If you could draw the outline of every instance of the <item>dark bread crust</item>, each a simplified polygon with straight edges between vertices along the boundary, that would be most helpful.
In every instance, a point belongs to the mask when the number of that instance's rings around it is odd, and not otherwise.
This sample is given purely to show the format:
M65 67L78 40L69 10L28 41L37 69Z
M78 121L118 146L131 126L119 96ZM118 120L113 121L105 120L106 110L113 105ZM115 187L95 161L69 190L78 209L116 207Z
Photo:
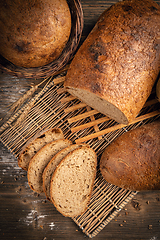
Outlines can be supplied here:
M61 53L68 40L70 35L71 25L71 17L69 8L66 0L42 0L44 1L36 0L27 0L23 1L15 0L0 0L0 39L1 43L0 48L0 54L8 60L18 66L27 67L37 67L42 66L51 62L58 57Z
M27 171L28 169L29 162L31 158L37 151L47 143L52 141L55 140L59 139L63 139L64 137L62 130L59 128L51 128L39 132L25 144L20 153L18 159L18 164L22 169ZM50 136L50 139L46 139L47 136ZM34 149L34 153L33 151Z
M128 0L119 2L108 9L101 15L97 23L75 56L71 64L66 77L65 86L70 93L79 97L83 101L95 109L114 119L118 122L126 124L135 118L143 106L150 94L159 72L160 62L160 6L152 0ZM90 93L94 94L102 100L107 102L113 105L123 113L126 119L120 119L120 116L114 116L112 111L107 111L105 107L100 109L101 104L97 102L97 100L90 102L84 98L82 91L79 96L77 92L79 89L83 91L87 91L86 95L90 97ZM76 89L74 93L70 90Z
M150 190L160 190L160 121L155 121L157 122L150 123L125 133L119 137L107 147L102 155L100 162L100 169L103 176L106 180L108 182L123 188L135 191Z

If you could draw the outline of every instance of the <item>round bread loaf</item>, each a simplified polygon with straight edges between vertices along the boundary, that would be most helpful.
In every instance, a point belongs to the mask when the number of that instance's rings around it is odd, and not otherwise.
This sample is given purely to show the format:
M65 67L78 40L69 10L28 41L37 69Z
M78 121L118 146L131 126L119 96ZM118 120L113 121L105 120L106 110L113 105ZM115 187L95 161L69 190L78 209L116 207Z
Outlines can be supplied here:
M23 1L15 0L0 0L0 43L0 54L15 65L28 68L29 67L37 67L45 65L51 62L55 59L58 58L65 46L69 38L71 29L71 16L68 4L67 4L66 0L31 0L33 1L27 0Z
M102 155L100 162L100 169L103 176L106 181L119 187L135 191L150 190L160 190L160 120L140 127L123 134L118 138L114 141L107 147Z
M71 94L74 95L90 106L120 123L127 124L134 119L142 108L150 94L159 72L160 54L160 6L152 0L127 0L119 2L112 6L101 15L96 25L78 51L73 60L68 71L64 85Z

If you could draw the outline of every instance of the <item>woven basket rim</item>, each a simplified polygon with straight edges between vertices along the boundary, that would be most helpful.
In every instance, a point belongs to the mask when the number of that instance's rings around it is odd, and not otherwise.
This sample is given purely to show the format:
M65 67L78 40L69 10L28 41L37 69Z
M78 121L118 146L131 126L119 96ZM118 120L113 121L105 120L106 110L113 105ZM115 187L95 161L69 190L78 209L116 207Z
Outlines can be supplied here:
M5 72L11 75L21 78L37 78L39 79L48 77L57 73L71 60L79 44L82 34L84 22L83 19L83 12L81 2L81 0L67 0L70 9L72 21L71 33L68 41L60 56L55 60L48 64L40 67L30 68L26 68L17 66L12 63L6 59L1 55L0 56L0 69Z

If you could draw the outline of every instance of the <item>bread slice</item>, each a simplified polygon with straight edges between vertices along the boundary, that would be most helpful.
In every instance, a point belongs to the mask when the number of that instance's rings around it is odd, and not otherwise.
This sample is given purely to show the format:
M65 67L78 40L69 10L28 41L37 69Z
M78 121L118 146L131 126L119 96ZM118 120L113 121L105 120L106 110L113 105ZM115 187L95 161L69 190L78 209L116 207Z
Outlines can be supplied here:
M53 203L57 209L60 213L67 217L73 217L82 214L86 209L90 199L95 178L96 174L97 159L96 154L92 148L85 146L76 149L70 153L65 157L63 159L59 164L53 174L50 184L50 196Z
M43 190L45 194L47 199L50 201L51 201L50 196L50 184L51 178L56 168L61 161L67 154L76 149L80 147L84 146L84 144L75 144L71 145L63 149L54 156L48 164L44 170L43 175Z
M72 142L67 139L61 139L54 141L47 144L36 153L30 161L28 169L28 182L31 189L39 193L43 192L43 184L42 175L45 168L54 155L64 148L72 144Z
M53 129L53 128L46 131L44 131L40 133L30 140L23 148L23 149L20 154L18 159L18 163L19 167L20 167L25 170L28 170L28 166L31 159L38 151L39 150L46 144L55 140L62 139L64 138L63 133L60 128Z

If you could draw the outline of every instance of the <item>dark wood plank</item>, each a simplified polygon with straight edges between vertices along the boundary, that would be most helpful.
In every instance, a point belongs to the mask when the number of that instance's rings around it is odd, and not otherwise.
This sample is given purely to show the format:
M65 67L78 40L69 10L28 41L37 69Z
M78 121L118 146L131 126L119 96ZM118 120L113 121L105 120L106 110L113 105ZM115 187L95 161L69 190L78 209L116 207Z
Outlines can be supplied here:
M7 149L1 142L0 145L0 226L0 240L7 240L16 239L20 240L25 239L39 240L58 239L76 239L80 240L88 238L70 218L65 218L58 212L50 202L48 202L43 194L38 195L31 191L27 182L27 173L19 168L17 164L17 160ZM94 239L97 240L105 239L109 240L128 239L136 240L137 239L156 240L160 239L160 191L149 191L138 193L134 199L126 205L115 219L110 222ZM9 117L8 106L19 98L32 84L36 84L40 82L38 79L31 80L27 79L20 79L1 73L0 76L0 124L5 121L6 112ZM94 1L88 0L82 0L82 4L84 15L84 22L83 39L87 36L95 24L100 14L108 7L118 0L108 1L104 0L102 1L98 0ZM159 3L160 1L155 1Z

